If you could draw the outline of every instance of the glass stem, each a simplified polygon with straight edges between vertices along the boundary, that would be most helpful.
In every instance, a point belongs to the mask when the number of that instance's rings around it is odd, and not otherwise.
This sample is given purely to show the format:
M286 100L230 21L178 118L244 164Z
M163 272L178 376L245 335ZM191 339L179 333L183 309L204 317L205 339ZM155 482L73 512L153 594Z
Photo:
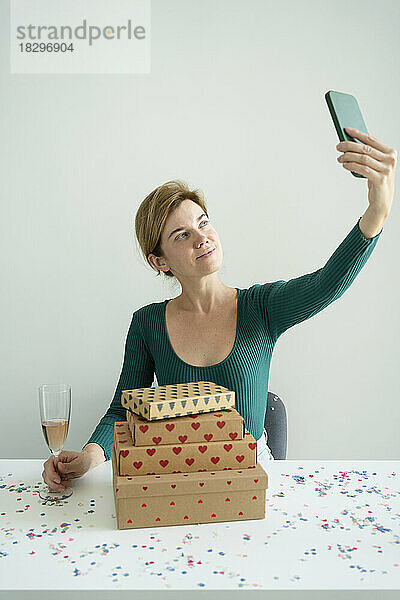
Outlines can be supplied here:
M60 482L62 479L62 477L57 468L57 460L59 455L61 451L62 450L60 450L56 452L52 451L53 456L53 460L55 471L59 474L60 478ZM49 489L51 492L50 488Z

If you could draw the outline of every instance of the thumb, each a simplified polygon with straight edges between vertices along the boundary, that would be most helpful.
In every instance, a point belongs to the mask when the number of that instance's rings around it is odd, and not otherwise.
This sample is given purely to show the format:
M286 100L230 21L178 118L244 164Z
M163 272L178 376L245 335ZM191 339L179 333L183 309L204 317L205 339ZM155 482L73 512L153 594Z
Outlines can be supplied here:
M58 469L60 473L64 473L68 472L68 466L67 464L60 461L59 461L57 465L57 469Z

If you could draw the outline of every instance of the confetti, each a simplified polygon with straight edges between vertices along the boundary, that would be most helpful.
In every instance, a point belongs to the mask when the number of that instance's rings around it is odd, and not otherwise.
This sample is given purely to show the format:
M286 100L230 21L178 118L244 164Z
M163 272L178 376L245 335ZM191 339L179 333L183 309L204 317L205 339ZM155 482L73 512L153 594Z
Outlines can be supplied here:
M160 527L118 531L111 494L85 499L76 487L73 495L64 501L43 502L38 495L42 483L23 482L13 472L0 477L0 564L7 565L18 556L33 561L55 561L61 565L68 579L85 578L93 583L124 589L268 589L273 585L305 587L313 583L315 574L324 569L321 565L329 561L329 575L355 587L362 582L375 589L400 575L400 562L397 558L400 544L400 491L397 471L379 473L375 470L337 470L331 465L311 469L304 465L283 468L277 464L267 492L265 520L260 520L192 526ZM270 556L269 569L260 569L260 558ZM308 562L312 568L308 571L303 570Z

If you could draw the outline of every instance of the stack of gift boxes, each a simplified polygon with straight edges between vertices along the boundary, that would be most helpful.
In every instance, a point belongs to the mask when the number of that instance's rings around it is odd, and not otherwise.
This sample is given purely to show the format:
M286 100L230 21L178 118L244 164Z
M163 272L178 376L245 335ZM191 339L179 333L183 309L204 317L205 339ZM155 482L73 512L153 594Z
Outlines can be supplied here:
M243 418L235 409L235 393L220 385L207 381L123 390L120 402L126 410L126 421L114 423L114 442L111 447L114 495L118 529L255 519L265 518L265 501L268 476L257 462L257 442L245 428Z

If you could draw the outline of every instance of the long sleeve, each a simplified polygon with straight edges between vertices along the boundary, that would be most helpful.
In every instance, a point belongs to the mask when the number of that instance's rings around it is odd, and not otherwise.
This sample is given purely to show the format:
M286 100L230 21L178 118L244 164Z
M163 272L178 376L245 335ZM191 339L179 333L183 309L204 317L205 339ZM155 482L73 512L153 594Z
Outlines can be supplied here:
M344 294L361 270L371 254L383 230L372 238L365 238L359 227L360 217L356 224L323 267L311 273L286 281L282 280L261 285L257 284L261 311L274 341L289 328L315 315Z
M97 443L103 448L106 460L110 460L111 456L111 447L114 437L114 423L117 421L126 421L126 412L121 403L121 392L125 389L132 389L140 387L150 387L153 381L154 375L154 361L143 335L140 324L137 320L136 313L133 313L132 320L126 337L124 359L120 377L114 395L113 399L107 411L101 419L86 445L93 442Z

